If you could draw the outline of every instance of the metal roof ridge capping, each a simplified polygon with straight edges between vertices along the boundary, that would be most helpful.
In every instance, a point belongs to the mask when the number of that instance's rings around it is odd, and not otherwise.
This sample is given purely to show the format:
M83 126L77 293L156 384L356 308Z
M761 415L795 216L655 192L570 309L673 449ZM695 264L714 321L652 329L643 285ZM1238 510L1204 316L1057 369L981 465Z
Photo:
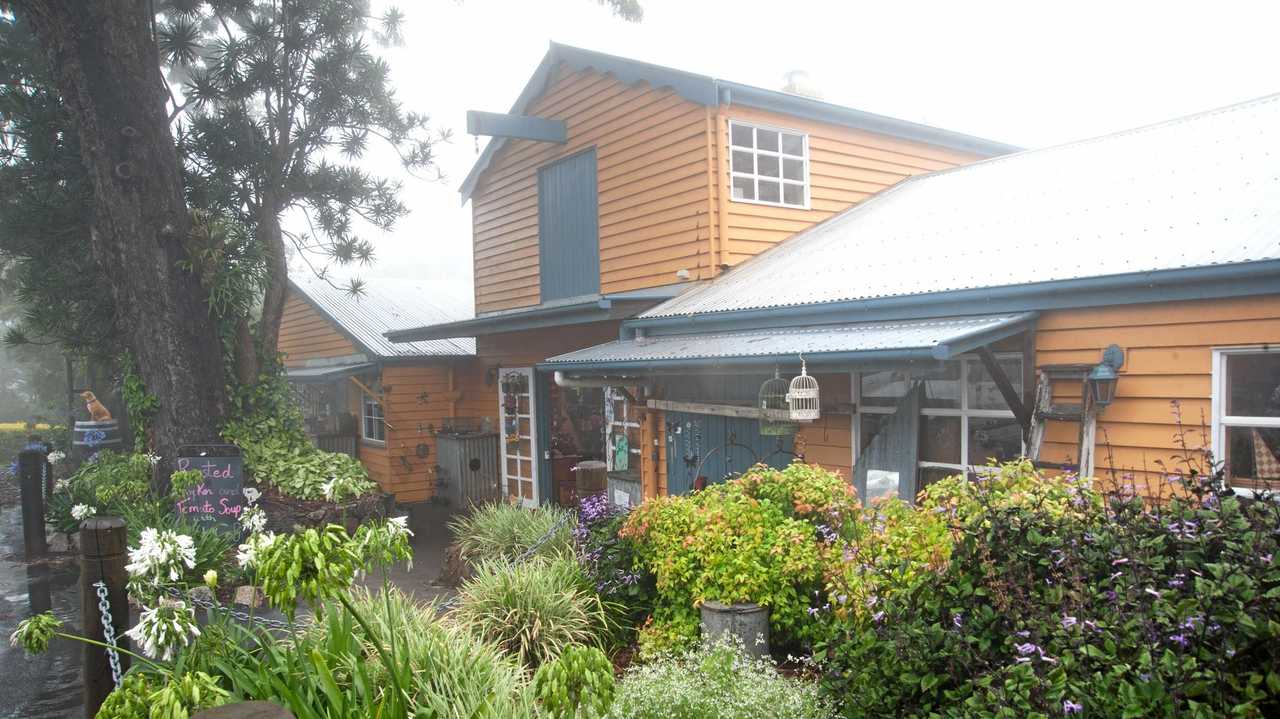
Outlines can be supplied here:
M1019 151L1020 147L967 134L860 110L801 95L718 79L710 76L553 42L509 111L509 115L524 115L532 102L545 91L553 79L555 68L563 62L575 71L593 69L603 74L610 74L629 86L644 81L656 88L667 87L688 101L707 106L740 105L778 112L825 123L854 127L882 134L939 145L988 157ZM494 137L488 143L459 188L462 204L469 200L481 175L496 154L506 143L506 138Z
M735 266L734 270L647 311L633 321L636 326L698 316L716 317L758 311L848 306L854 310L965 299L981 312L981 300L1104 288L1122 302L1121 289L1167 291L1172 296L1196 283L1215 283L1207 291L1219 297L1255 293L1280 276L1280 100L1278 94L1182 118L1040 150L1031 150L909 178ZM1037 308L1014 304L988 306L986 312Z

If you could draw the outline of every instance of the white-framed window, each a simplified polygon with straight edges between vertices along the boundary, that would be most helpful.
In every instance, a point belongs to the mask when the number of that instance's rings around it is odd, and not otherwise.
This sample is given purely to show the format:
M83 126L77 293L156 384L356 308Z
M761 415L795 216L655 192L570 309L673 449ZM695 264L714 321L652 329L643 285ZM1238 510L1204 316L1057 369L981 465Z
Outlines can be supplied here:
M922 375L893 370L855 373L852 382L856 415L854 434L854 462L885 424L898 402L916 381L924 382L919 434L917 492L937 480L962 472L981 472L991 458L1000 461L1016 458L1024 452L1022 430L980 357L967 355L944 363L941 368ZM1019 395L1023 394L1023 357L1017 353L995 353L996 358Z
M807 135L801 132L741 122L734 120L729 125L730 151L730 178L731 200L806 209L809 205L809 151Z
M1280 348L1273 347L1214 348L1212 356L1212 387L1211 394L1213 447L1215 459L1224 462L1228 484L1244 495L1262 487L1280 491Z
M373 443L386 443L386 429L383 406L380 402L366 395L362 399L361 435L364 440Z

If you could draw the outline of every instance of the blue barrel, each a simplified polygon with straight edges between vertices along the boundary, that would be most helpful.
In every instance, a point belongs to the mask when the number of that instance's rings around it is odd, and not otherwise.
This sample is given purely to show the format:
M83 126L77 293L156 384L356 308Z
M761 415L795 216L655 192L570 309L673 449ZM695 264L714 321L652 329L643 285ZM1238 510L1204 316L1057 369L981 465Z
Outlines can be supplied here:
M122 450L123 444L118 421L113 419L99 422L89 421L76 421L73 428L72 455L77 465L98 451L109 450L118 452Z

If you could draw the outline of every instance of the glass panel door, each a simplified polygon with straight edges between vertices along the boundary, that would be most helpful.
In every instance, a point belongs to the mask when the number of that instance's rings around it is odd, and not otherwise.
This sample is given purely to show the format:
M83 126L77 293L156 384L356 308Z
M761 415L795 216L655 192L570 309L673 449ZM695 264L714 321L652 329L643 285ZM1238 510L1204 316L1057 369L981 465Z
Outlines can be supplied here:
M537 507L538 497L535 417L536 413L533 391L533 371L529 368L505 368L500 371L499 414L501 418L503 487L510 498L518 498L525 507Z

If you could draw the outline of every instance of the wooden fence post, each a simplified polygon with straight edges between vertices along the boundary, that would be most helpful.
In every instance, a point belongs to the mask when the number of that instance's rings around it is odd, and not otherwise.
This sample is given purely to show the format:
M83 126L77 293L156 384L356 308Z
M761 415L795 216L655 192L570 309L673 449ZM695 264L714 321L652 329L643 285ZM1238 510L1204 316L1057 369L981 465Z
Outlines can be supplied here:
M129 643L123 632L128 629L129 611L126 587L127 537L125 521L116 517L91 517L83 522L80 529L82 624L84 637L104 643L104 628L97 583L103 580L107 590L109 611L117 645L127 649ZM85 718L94 718L105 698L115 687L108 655L102 647L85 644L83 659ZM129 667L128 654L118 654L122 674Z
M29 560L45 556L47 552L47 538L45 532L44 501L43 493L45 481L51 472L46 455L42 450L29 449L20 452L18 458L25 556Z

